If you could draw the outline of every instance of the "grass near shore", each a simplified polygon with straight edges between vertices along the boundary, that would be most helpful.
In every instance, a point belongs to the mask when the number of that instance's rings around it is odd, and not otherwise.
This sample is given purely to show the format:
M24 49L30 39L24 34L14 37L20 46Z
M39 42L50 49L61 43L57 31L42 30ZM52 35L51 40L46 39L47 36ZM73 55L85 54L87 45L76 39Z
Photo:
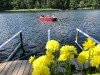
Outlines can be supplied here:
M55 9L48 8L44 9L23 9L11 10L4 10L7 12L18 12L31 11L46 11L50 10L48 11L53 10L58 10L60 9Z
M93 9L95 8L90 7L86 8L77 8L83 10L88 10Z
M2 12L22 12L35 11L51 11L55 10L59 10L61 9L56 9L48 8L42 9L38 9L34 8L36 9L22 9L10 10L5 10ZM90 10L94 8L92 8L79 8L76 10ZM73 10L73 9L72 8L72 10Z

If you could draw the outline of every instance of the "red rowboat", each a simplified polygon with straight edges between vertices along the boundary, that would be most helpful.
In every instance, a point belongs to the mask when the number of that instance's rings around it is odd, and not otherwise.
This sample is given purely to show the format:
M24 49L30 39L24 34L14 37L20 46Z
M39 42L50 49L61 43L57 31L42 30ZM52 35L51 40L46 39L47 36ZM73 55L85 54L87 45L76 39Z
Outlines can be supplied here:
M39 19L42 21L56 21L58 19L54 17L40 17Z

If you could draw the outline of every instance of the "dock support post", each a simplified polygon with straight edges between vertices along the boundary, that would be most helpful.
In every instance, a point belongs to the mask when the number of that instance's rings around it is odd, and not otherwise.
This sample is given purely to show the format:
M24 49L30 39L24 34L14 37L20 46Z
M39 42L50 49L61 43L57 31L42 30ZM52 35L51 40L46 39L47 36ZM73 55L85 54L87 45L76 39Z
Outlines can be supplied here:
M76 38L75 42L78 42L78 38L79 32L77 30L76 34Z
M50 28L48 31L48 41L50 41Z
M23 51L23 55L25 55L25 51L23 47L23 41L22 37L22 33L21 31L20 36L21 47Z
M77 29L76 34L76 38L75 42L83 51L83 49L79 43L78 42L79 31Z

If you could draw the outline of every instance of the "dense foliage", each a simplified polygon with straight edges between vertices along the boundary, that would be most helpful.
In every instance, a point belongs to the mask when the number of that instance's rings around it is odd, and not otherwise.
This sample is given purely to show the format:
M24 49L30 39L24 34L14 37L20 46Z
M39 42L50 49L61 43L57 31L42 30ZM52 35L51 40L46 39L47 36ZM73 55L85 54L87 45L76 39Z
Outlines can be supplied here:
M90 8L95 8L93 9L98 8L100 7L100 0L0 0L0 10L16 9L24 9L33 8L31 9L36 8L51 8L66 9L74 9L81 8L85 8L89 7Z

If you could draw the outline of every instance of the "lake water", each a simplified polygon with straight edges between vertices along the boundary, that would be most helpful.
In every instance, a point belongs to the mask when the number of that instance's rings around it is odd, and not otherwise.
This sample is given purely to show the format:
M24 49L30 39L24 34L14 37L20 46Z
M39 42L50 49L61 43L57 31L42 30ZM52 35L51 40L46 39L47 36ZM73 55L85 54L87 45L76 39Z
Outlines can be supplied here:
M50 11L32 12L18 12L14 13L8 12L3 13L5 12L0 13L0 45L19 31L22 30L24 46L24 49L28 51L43 51L41 50L45 49L45 45L47 41L47 32L49 28L51 31L51 39L54 39L60 42L61 45L69 44L70 45L75 45L74 41L75 41L76 28L78 28L90 35L99 41L100 41L100 10L65 10L63 11ZM0 60L5 59L12 51L18 43L19 42L19 38L18 37L14 39L14 41L9 42L4 48L0 49ZM50 16L54 15L58 18L56 22L44 22L39 20L39 17L42 13L45 16L49 14ZM81 38L83 39L82 36Z

